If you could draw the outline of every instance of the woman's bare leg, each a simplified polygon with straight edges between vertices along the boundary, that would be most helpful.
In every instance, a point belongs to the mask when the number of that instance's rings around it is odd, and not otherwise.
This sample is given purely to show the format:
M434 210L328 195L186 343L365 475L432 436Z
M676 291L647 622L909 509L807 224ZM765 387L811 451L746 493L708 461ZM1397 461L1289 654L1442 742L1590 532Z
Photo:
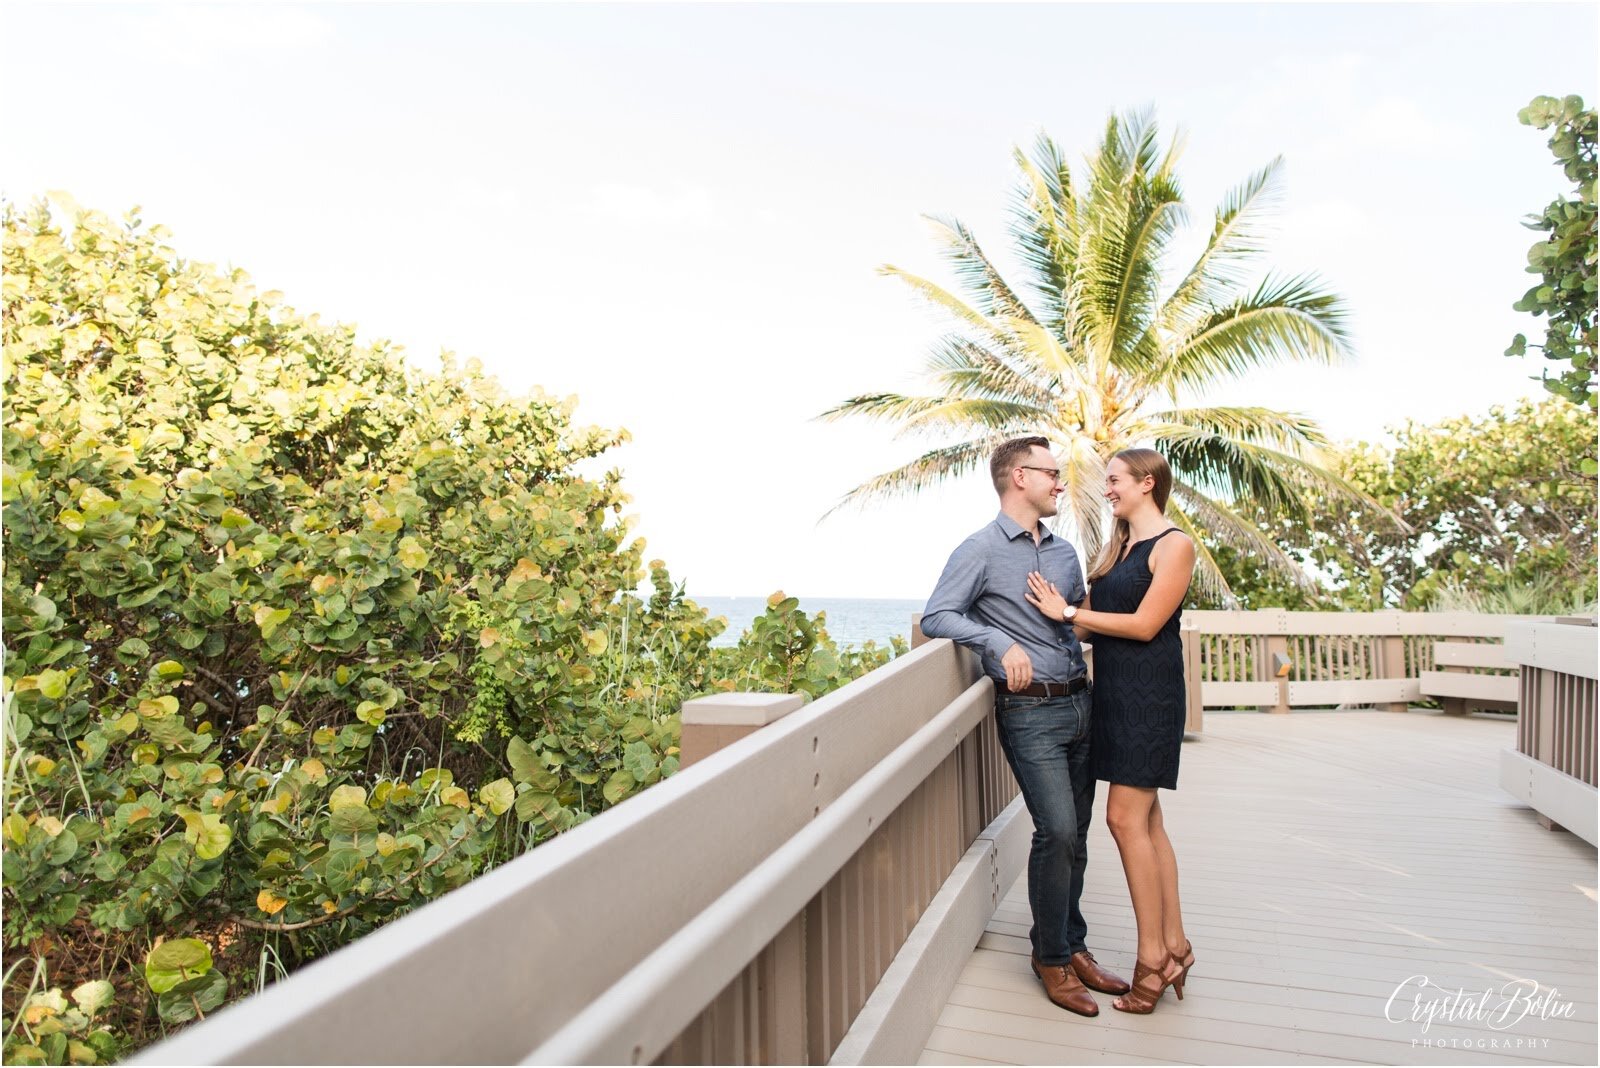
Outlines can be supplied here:
M1167 951L1182 962L1188 941L1182 919L1177 864L1174 849L1165 831L1160 802L1158 795L1151 804L1148 827L1158 866L1162 909L1162 936Z
M1137 955L1139 960L1162 971L1164 977L1170 980L1179 974L1180 967L1170 960L1165 931L1162 865L1151 833L1152 807L1156 800L1156 789L1111 784L1107 804L1107 822L1121 855L1137 925ZM1175 861L1173 867L1175 895Z

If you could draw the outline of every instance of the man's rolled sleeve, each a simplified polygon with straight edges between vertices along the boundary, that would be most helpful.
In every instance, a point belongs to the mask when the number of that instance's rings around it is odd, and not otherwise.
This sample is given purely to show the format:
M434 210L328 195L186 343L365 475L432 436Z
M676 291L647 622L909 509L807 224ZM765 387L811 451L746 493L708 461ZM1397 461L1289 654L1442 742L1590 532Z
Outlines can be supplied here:
M965 543L952 554L927 604L921 623L922 633L931 638L948 638L964 646L982 648L997 662L1001 661L1015 640L997 628L980 624L967 617L983 588L983 566L981 558Z

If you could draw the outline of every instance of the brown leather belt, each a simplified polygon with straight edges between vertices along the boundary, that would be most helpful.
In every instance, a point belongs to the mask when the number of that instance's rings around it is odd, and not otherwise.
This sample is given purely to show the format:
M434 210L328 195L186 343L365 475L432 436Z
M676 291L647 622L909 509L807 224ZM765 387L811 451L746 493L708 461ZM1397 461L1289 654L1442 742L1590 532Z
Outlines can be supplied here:
M1008 696L1023 696L1047 698L1072 695L1086 689L1089 684L1086 676L1080 676L1066 682L1035 682L1020 690L1010 690L1003 679L995 681L996 693L997 697Z

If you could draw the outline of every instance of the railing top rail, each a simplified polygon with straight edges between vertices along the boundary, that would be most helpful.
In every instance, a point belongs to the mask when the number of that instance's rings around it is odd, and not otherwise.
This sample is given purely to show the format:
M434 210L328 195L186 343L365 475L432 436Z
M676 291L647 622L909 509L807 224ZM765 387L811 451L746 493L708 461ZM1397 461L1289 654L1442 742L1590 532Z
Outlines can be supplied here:
M673 776L666 781L246 999L146 1050L130 1062L151 1064L452 1062L460 1058L460 1035L471 1033L475 1061L514 1063L534 1049L790 838L976 680L972 660L947 641L935 641L904 656Z
M914 789L921 784L993 708L993 686L981 678L843 793L840 798L629 972L546 1042L530 1053L523 1063L560 1064L648 1063L652 1061L751 959L753 949L767 944L819 891Z
M1412 612L1390 611L1360 612L1302 612L1274 609L1247 611L1194 610L1184 612L1183 627L1207 635L1257 635L1280 636L1300 635L1409 636L1504 638L1508 625L1519 622L1551 621L1554 616L1527 616L1461 612Z
M1506 638L1506 659L1521 665L1592 679L1600 679L1600 648L1596 642L1596 631L1593 625L1575 625L1570 622L1520 622L1511 626Z

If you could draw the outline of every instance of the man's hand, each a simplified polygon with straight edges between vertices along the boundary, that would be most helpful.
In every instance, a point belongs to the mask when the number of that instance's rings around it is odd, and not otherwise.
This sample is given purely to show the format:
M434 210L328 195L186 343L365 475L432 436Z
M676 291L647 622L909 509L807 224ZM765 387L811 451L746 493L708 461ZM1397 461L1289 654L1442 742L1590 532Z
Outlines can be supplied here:
M1021 691L1031 684L1033 677L1033 666L1030 657L1019 643L1014 643L1006 652L1001 661L1006 673L1008 689L1013 692Z

